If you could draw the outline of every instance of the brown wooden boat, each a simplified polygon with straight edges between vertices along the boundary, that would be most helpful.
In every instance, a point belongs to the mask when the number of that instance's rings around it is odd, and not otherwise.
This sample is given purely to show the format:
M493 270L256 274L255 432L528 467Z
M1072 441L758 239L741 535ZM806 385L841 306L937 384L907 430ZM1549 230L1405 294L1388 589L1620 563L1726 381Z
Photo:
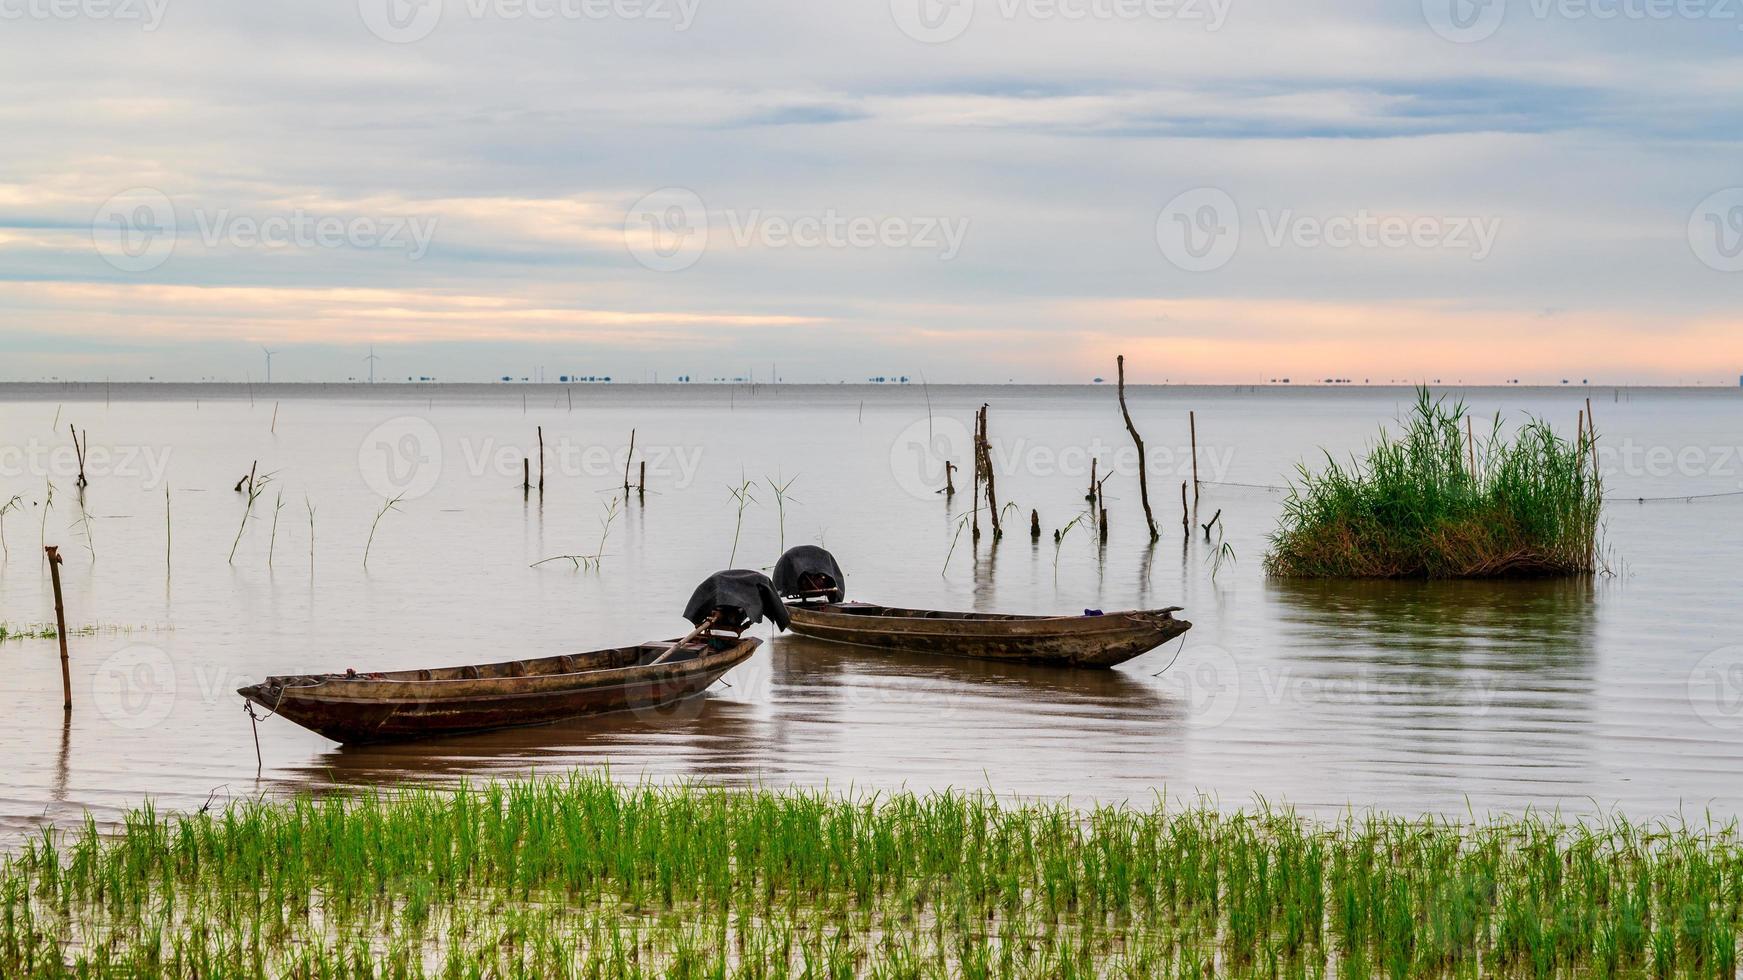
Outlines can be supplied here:
M237 691L248 700L337 742L352 744L414 738L541 724L604 712L655 707L703 693L726 672L753 655L761 640L699 631L686 638L569 655L474 666L384 672L275 676Z
M851 644L993 660L1013 661L1108 669L1160 646L1190 629L1192 623L1172 617L1181 607L1074 616L1033 616L903 609L858 602L789 601L790 631L815 638Z

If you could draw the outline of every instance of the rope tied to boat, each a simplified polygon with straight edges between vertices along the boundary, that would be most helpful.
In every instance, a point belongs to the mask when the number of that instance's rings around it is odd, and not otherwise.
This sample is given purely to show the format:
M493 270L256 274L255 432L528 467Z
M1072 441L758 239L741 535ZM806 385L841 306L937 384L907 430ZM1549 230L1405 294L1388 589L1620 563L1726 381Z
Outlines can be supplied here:
M276 715L286 692L292 685L278 685L278 693L273 706L265 716L257 716L254 710L252 702L245 698L243 702L244 712L250 717L257 758L257 777L263 769L263 762L258 733L258 722L272 717ZM300 686L318 686L316 685L296 685Z

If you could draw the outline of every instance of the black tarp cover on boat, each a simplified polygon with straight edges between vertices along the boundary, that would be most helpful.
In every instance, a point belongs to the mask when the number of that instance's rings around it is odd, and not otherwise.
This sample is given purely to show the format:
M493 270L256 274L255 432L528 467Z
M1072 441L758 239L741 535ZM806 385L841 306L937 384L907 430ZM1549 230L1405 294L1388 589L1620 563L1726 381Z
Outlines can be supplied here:
M845 578L832 554L820 547L809 545L800 545L787 550L779 559L774 569L773 579L776 590L782 597L791 598L805 597L810 590L805 584L806 575L819 576L827 580L822 585L830 590L823 598L830 602L842 602L845 597Z
M753 625L766 617L783 630L787 628L790 618L770 579L758 571L745 569L734 569L714 573L697 587L684 611L684 618L699 626L715 610L724 610L733 621L722 625L735 629Z

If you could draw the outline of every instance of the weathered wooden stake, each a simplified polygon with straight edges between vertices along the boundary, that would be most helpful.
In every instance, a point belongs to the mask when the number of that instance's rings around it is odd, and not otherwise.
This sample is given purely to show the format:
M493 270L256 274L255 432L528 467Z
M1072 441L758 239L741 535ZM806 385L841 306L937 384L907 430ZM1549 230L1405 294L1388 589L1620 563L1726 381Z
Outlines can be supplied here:
M1182 524L1184 533L1190 534L1190 515L1188 501L1187 486L1187 482L1183 480L1181 488L1182 508Z
M1096 475L1098 460L1092 458L1092 465L1090 474L1088 491L1085 499L1093 504L1096 499L1098 487Z
M639 476L637 488L638 498L645 498L646 474L646 463L645 459L639 462Z
M1126 426L1134 441L1138 454L1138 463L1141 499L1151 540L1155 541L1159 536L1154 520L1147 492L1147 470L1145 453L1142 440L1132 420L1127 407L1124 392L1124 383L1123 354L1117 357L1119 403Z
M542 434L542 426L536 426L539 451L540 464L538 488L542 495L545 485L545 456L543 439Z
M982 467L980 452L980 414L977 410L975 421L973 459L973 495L971 501L972 540L978 542L981 535L979 523L979 511L980 507Z
M979 424L980 451L986 474L986 496L994 541L1002 537L1001 519L996 496L995 478L988 434L988 405L983 404L980 411Z
M44 546L50 567L60 651L62 677L63 681L63 706L65 711L70 712L72 707L72 697L66 621L59 567L62 560L58 552L58 546Z
M634 453L636 432L633 427L629 444L628 454L626 456L623 489L626 495L629 491L631 487L629 475L630 475L630 468Z
M1038 514L1038 510L1032 509L1031 516L1031 538L1038 541L1041 535L1041 527Z
M530 460L523 456L523 496L527 495L531 491L530 468Z
M950 460L945 460L946 476L946 484L945 493L948 499L954 496L955 490L953 479L953 472L958 468Z
M1193 501L1197 502L1200 490L1198 467L1195 412L1189 410L1189 423L1191 447L1192 467Z
M82 487L88 486L85 471L85 450L80 441L80 434L76 427L69 424L69 429L71 433L75 448L75 452L78 468L77 486ZM88 432L86 439L88 445Z
M1106 544L1109 532L1108 525L1108 517L1106 508L1102 507L1099 512L1100 514L1100 521L1099 534L1101 543Z
M1210 529L1219 521L1222 512L1220 507L1216 512L1211 521L1203 525L1206 540L1210 540Z

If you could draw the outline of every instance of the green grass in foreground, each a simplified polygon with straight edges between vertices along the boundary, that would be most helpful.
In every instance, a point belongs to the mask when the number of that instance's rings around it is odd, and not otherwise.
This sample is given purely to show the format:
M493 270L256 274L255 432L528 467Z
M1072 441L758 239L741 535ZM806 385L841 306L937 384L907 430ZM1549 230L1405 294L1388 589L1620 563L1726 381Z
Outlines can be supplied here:
M1585 574L1595 572L1602 486L1594 467L1594 440L1582 432L1571 442L1558 436L1546 421L1530 420L1508 442L1497 416L1486 435L1477 435L1467 423L1464 405L1434 398L1426 388L1419 388L1415 407L1397 441L1383 433L1364 459L1342 466L1327 454L1325 470L1315 474L1303 466L1287 497L1266 563L1272 575L1299 577L1482 577Z
M986 795L893 795L853 800L812 792L613 784L603 773L577 773L565 779L231 806L221 812L173 817L137 809L114 834L37 832L0 863L0 976L542 977L1343 976L1734 976L1743 899L1743 847L1736 827L1567 823L1543 816L1469 823L1363 815L1321 825L1275 809L1224 815L1204 807L1143 810L1000 802Z

